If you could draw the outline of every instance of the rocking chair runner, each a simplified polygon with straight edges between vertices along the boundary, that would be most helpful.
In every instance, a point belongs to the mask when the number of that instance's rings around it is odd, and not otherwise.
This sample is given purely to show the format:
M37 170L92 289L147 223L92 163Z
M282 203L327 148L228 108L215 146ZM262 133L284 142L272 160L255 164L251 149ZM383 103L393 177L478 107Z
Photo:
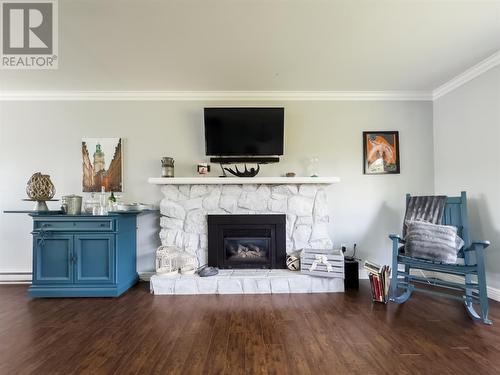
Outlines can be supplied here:
M399 247L406 242L398 235L394 234L388 235L393 244L392 251L392 272L390 288L390 301L398 303L404 303L409 299L413 291L419 291L430 294L459 300L464 302L466 310L473 320L479 320L486 324L492 323L488 316L488 303L484 259L484 250L490 245L489 241L470 241L466 196L466 192L461 192L461 197L447 197L442 221L442 225L451 225L457 227L457 233L464 241L464 246L457 256L464 259L464 264L447 264L411 257L399 253ZM464 277L464 282L447 281L434 278L429 278L410 274L411 269L417 269ZM447 289L463 292L462 296L421 288L417 288L415 284L429 284ZM404 271L398 271L398 264L404 265ZM475 305L479 304L480 314L476 312ZM411 195L407 194L407 203ZM477 283L472 279L477 276ZM401 288L403 293L398 294Z

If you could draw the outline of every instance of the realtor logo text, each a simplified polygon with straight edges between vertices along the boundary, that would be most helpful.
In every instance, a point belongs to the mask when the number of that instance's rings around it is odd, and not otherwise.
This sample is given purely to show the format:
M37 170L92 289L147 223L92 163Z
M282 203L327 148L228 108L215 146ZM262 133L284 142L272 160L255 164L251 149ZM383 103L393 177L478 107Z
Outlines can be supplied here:
M1 39L0 58L1 68L6 69L57 69L58 65L57 4L56 0L34 0L27 2L8 0L0 0Z

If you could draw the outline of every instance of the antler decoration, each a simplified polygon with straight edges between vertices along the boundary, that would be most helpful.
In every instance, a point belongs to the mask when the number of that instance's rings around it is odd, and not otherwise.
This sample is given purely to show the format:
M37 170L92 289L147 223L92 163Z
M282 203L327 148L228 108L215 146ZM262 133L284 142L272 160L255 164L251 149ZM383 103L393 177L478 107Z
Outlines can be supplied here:
M236 165L235 167L236 171L231 168L222 168L226 171L237 177L253 177L257 175L260 170L260 166L258 163L256 169L254 168L250 168L250 170L247 169L247 165L245 163L245 167L244 171L240 171Z

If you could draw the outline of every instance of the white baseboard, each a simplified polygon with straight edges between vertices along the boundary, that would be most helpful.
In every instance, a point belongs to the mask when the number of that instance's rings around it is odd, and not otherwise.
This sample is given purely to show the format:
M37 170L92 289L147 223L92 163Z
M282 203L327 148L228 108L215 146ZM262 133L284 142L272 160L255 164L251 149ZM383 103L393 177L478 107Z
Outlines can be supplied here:
M500 289L491 287L487 287L487 293L489 298L500 302Z
M464 278L456 275L445 274L436 272L423 272L423 274L427 277L431 277L439 279L444 281L457 282L464 282ZM487 287L487 294L490 299L500 302L500 289L495 288L488 286Z
M155 274L155 272L138 272L140 281L144 281L149 282L151 277L151 276Z
M32 276L32 272L0 272L0 284L31 284ZM139 277L141 281L149 281L154 272L139 272Z
M30 272L0 272L0 284L30 284L32 279L32 273Z

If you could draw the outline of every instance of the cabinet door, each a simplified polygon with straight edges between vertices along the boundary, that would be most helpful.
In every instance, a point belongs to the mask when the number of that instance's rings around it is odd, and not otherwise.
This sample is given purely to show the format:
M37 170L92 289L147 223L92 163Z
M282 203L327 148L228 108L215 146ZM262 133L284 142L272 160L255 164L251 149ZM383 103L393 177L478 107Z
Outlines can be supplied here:
M72 263L73 249L73 235L52 234L34 235L33 282L36 284L72 283L73 279L73 267Z
M83 284L88 283L113 283L115 274L114 269L115 262L114 235L110 234L87 234L75 235L75 283L79 283Z

